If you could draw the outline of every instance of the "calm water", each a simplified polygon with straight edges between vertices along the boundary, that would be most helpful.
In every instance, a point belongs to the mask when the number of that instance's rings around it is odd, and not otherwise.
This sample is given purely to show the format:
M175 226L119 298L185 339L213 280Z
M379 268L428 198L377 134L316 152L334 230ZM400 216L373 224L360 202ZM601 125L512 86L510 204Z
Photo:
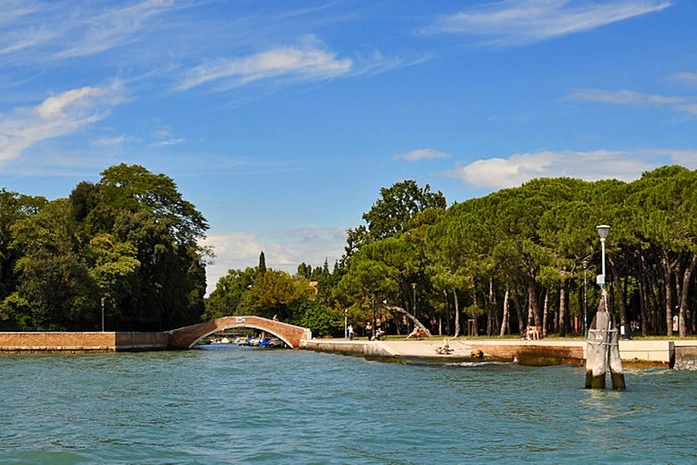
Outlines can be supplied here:
M415 366L370 362L360 358L300 351L230 350L59 356L0 356L0 463L83 463L204 464L217 463L476 463L489 462L588 463L593 462L696 463L697 373L661 369L626 371L627 392L584 390L584 369L573 367L530 368L513 365L444 366Z

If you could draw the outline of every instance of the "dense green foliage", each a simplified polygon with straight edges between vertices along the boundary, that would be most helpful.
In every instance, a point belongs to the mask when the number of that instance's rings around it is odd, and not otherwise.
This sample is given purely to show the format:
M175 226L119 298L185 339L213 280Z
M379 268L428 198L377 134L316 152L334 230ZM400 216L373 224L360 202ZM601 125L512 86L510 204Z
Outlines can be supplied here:
M673 334L676 329L682 337L694 330L695 318L694 270L697 265L697 173L678 166L660 168L631 183L612 181L588 182L567 178L533 180L518 188L502 190L484 197L455 204L446 210L430 206L412 211L412 216L399 222L407 226L400 230L388 226L389 234L372 233L372 228L386 223L374 222L349 231L345 272L335 291L341 303L365 314L377 299L381 322L400 333L410 327L402 312L394 313L389 309L406 309L434 332L496 335L519 332L529 325L542 326L545 332L556 332L563 336L572 331L583 332L583 300L584 278L588 278L587 321L591 318L599 299L594 275L600 274L600 243L595 227L602 223L613 225L607 243L607 282L612 295L612 305L622 325L634 320L643 333ZM363 219L384 218L387 202L379 201ZM394 193L408 185L403 183L381 193L405 199ZM354 241L358 231L374 240ZM467 320L467 327L461 324L461 312Z
M204 310L205 276L204 251L195 244L208 228L205 218L191 204L182 198L173 181L165 175L152 174L142 167L123 164L106 169L97 184L81 181L68 197L48 202L41 198L32 198L3 190L0 194L0 273L3 279L0 288L0 327L5 330L95 330L101 326L101 300L104 299L105 320L108 330L163 330L198 322Z
M327 262L317 268L301 263L293 275L266 267L266 257L261 253L258 267L228 271L204 303L206 252L195 244L208 228L204 217L178 193L174 182L164 175L155 175L138 166L119 165L105 170L99 183L80 182L66 199L48 200L0 190L0 327L5 330L50 329L96 329L100 323L99 299L105 298L108 328L120 330L161 330L228 315L260 315L311 328L315 336L343 335L345 316L361 336L367 323L403 335L413 327L413 319L433 333L455 335L470 334L507 335L521 332L529 325L542 326L545 333L583 332L584 293L587 289L587 322L591 321L599 296L594 276L600 273L600 243L595 226L605 223L612 226L607 242L607 281L611 296L611 306L621 324L636 322L643 334L688 335L695 327L695 270L697 266L697 172L670 165L644 174L639 180L629 183L613 180L589 182L569 178L535 179L521 186L447 206L443 195L408 180L380 190L381 196L363 217L365 223L347 231L346 254L330 268Z
M231 315L254 315L269 318L277 317L284 322L310 328L316 337L338 335L343 332L343 321L342 314L333 303L332 297L326 293L335 287L332 278L339 275L338 264L334 273L330 273L326 261L323 267L314 268L304 263L298 266L298 274L294 277L285 272L266 268L263 251L260 258L258 267L244 270L229 270L227 275L218 280L216 288L206 300L206 308L205 319L213 319Z
M405 334L413 327L412 316L433 333L454 335L471 334L499 335L521 333L529 325L542 326L545 333L583 333L585 287L585 320L590 323L600 296L594 278L600 272L600 243L595 226L605 223L612 226L607 243L607 281L611 296L611 305L622 325L634 321L643 334L672 334L676 329L681 337L692 332L695 322L695 269L697 265L697 173L674 165L646 173L632 184L614 180L587 182L571 178L535 179L517 188L507 189L447 207L443 196L408 180L380 190L381 196L363 218L365 223L347 231L346 253L330 273L328 265L314 269L301 263L296 276L266 281L261 292L258 270L234 271L221 280L208 302L210 316L225 313L281 314L289 321L324 329L315 334L342 334L344 313L361 335L368 322L393 333ZM313 280L317 300L326 308L321 315L308 309L297 287L308 280ZM296 282L296 293L291 296L288 283Z

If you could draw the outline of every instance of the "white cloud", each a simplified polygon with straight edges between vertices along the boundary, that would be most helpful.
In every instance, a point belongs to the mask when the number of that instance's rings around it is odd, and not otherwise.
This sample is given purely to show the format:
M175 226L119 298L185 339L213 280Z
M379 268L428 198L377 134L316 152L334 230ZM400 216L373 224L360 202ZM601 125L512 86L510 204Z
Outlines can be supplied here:
M16 108L11 116L0 116L0 162L11 160L19 156L23 151L41 141L71 134L104 118L108 113L110 108L122 102L123 98L121 90L118 85L102 88L86 87L71 90L48 98L38 105L30 108Z
M682 73L678 73L671 76L669 78L671 81L692 86L697 85L697 73L691 72L684 72Z
M668 158L668 163L680 165L690 169L697 169L697 149L648 149L647 153L663 156Z
M218 280L231 269L244 269L257 266L260 253L264 252L267 267L295 274L299 264L303 262L314 267L323 265L326 258L330 266L343 255L346 238L346 229L342 227L334 228L308 228L268 233L243 233L211 234L200 244L204 246L213 246L216 257L213 264L207 266L208 293L213 291Z
M582 32L641 15L662 10L672 5L672 1L656 0L619 0L600 2L582 2L567 0L504 0L473 7L459 13L442 17L432 25L424 29L424 33L456 33L492 37L488 44L502 46L512 46L534 43L561 36Z
M96 2L80 3L70 1L62 2L13 2L9 5L3 5L3 18L0 22L0 34L3 38L0 55L9 55L33 49L37 53L25 53L20 59L43 62L48 59L61 59L88 56L142 40L144 34L151 33L154 26L153 20L164 13L189 6L190 2L176 3L172 0L145 0L135 3L114 3L115 7L105 7Z
M442 159L449 158L450 154L443 152L438 151L431 149L419 149L408 153L402 154L396 154L392 156L392 160L398 160L402 159L410 161L417 161L427 159Z
M647 104L655 104L657 105L683 103L684 98L666 97L655 95L644 94L627 90L610 91L597 89L575 89L569 93L568 98L574 100L595 102L617 104L632 104L636 105Z
M179 138L173 138L150 144L150 147L163 147L175 145L185 142L185 139Z
M350 58L337 59L336 53L329 50L313 36L309 36L298 45L279 47L252 55L218 60L204 64L186 72L182 81L178 86L180 90L186 90L209 83L215 83L219 89L229 89L239 87L252 82L272 78L280 78L310 80L325 79L348 73L351 69L353 62Z
M115 137L105 137L91 141L91 145L100 147L115 146L121 145L125 143L131 139L123 135Z
M593 181L610 178L628 181L639 178L642 172L652 169L659 165L644 161L636 155L632 155L627 152L616 152L600 150L591 152L581 152L567 151L559 152L547 151L535 153L514 154L507 158L481 159L467 165L458 167L447 175L458 178L469 185L494 189L499 189L519 186L532 179L546 177L570 177Z
M98 53L133 42L137 40L137 32L144 29L148 26L147 20L158 15L174 9L176 6L173 0L147 0L136 4L104 10L98 14L84 17L82 22L75 23L83 28L75 46L63 50L55 55L59 58L66 58L90 55Z
M622 105L649 106L667 107L675 111L679 111L697 114L697 97L670 97L652 94L645 94L628 90L622 90L612 91L597 89L574 89L567 95L567 99L584 102L591 102Z

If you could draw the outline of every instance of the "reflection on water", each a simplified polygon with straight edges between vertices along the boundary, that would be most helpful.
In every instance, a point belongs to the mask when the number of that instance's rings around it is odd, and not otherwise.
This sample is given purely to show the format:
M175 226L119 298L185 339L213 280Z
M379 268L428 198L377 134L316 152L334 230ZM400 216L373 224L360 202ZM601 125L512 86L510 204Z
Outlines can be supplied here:
M668 370L627 370L627 391L584 390L585 371L574 366L524 367L508 363L472 363L435 366L404 365L373 362L357 357L284 350L230 348L225 349L146 353L59 356L0 355L0 441L4 463L348 463L455 463L512 462L561 463L571 461L690 463L697 459L692 443L697 373Z

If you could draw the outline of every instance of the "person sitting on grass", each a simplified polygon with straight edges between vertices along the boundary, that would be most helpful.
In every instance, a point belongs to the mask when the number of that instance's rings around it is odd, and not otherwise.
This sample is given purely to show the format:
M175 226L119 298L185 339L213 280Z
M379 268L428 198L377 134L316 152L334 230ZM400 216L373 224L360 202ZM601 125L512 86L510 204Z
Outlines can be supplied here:
M411 338L420 338L425 336L425 334L423 330L417 327L415 327L413 331L404 339L407 340Z

